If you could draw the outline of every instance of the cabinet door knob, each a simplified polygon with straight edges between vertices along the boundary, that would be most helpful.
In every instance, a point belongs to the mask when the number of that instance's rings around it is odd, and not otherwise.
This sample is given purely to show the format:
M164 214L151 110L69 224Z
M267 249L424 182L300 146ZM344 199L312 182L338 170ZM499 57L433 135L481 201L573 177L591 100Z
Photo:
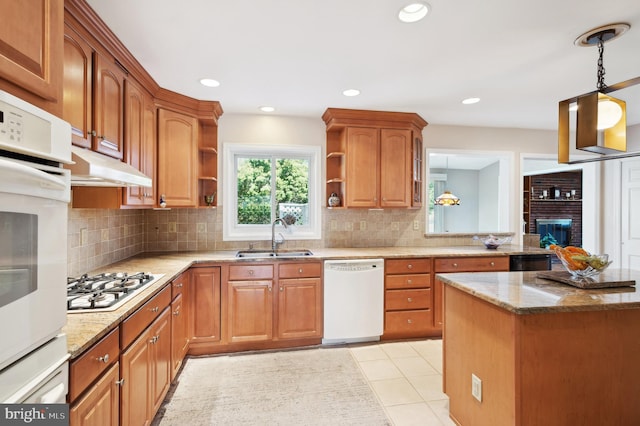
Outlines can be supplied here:
M249 270L248 273L248 275L253 276L254 274L254 270Z
M125 379L123 378L114 382L118 386L123 386L125 381Z
M109 355L108 353L103 356L98 357L97 360L100 362L106 363L105 364L109 362Z
M407 282L407 284L412 284L412 279L408 279Z
M412 302L413 301L411 297L407 298L408 303L409 302Z
M303 273L303 268L299 268L298 272L301 273Z
M493 266L491 267L495 266L495 262L491 261L493 262L490 262L490 266Z
M159 307L155 306L157 307L154 307L150 309L151 311L151 312L155 313L159 311Z
M282 286L279 288L282 293L283 291L283 287Z
M181 288L183 287L183 283L178 283L174 285L176 286L174 287Z
M177 310L175 311L174 311L173 315L175 316L179 316L180 312L181 311Z
M407 322L408 324L412 324L413 323L412 319L408 319Z
M457 263L453 263L453 267L457 268L458 266L458 264Z
M408 269L412 269L413 267L413 265L412 264L408 264L407 267Z

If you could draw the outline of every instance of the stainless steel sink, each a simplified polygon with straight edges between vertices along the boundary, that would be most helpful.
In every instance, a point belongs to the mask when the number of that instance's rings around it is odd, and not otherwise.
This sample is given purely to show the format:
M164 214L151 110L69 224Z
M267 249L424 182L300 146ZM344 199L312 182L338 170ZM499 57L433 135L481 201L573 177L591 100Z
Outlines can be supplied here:
M278 250L275 252L275 256L278 257L301 257L312 256L313 254L310 250L302 249L300 250Z
M236 253L236 258L262 258L275 257L276 254L271 250L241 250Z
M275 250L277 251L269 250L241 250L236 253L236 258L259 258L282 257L304 257L314 255L310 250L302 249L297 249L295 250Z

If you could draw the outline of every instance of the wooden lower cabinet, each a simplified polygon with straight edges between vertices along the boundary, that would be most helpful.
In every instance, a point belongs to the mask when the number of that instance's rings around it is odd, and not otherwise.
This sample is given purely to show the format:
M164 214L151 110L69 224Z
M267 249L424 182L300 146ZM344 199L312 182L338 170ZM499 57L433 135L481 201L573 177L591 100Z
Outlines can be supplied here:
M107 370L101 377L87 392L81 399L71 406L70 411L70 425L87 426L92 425L115 426L119 424L120 393L119 380L119 363L116 362L112 367Z
M433 325L433 296L431 276L431 258L408 258L404 259L386 259L385 264L385 318L383 339L423 337L436 335L437 331Z
M190 325L189 316L191 309L189 293L190 289L190 279L191 273L188 271L183 273L171 282L172 295L171 310L171 382L175 378L184 358L188 352L190 337Z
M211 353L221 340L221 295L220 278L221 270L220 266L208 266L204 267L191 267L190 273L189 297L191 306L189 330L189 353L194 355Z
M234 343L252 341L272 340L273 334L273 321L272 296L273 280L255 280L253 281L229 281L227 285L228 291L228 313L227 322L229 342Z
M289 339L322 337L323 329L323 291L321 275L321 263L284 263L278 265L279 275L277 305L277 316L276 335L277 339Z
M171 360L171 317L169 307L165 307L159 316L121 356L123 385L121 403L121 426L132 426L149 424L160 406L169 388L170 382Z

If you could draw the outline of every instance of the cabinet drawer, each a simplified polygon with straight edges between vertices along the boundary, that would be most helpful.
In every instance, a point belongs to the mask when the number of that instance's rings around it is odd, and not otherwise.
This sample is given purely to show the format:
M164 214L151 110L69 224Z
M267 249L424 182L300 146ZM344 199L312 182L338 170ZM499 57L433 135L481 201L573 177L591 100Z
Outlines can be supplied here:
M509 271L509 256L501 256L499 257L468 257L446 258L435 259L435 272L470 272L493 271Z
M425 273L431 271L431 258L413 258L411 259L389 259L385 261L385 273L389 274Z
M403 275L387 275L385 278L385 285L387 289L417 288L426 288L430 287L431 275L429 274L407 274Z
M268 279L273 278L273 264L269 264L267 265L233 265L229 266L229 280L245 280L264 279Z
M412 310L410 311L393 311L385 313L385 334L399 334L414 335L428 332L432 327L432 310Z
M427 309L431 307L431 289L417 289L415 290L387 290L385 293L385 310L406 310Z
M152 323L169 304L171 300L171 286L168 285L155 296L147 302L135 312L126 319L124 321L121 326L121 347L124 349L138 337L148 325Z
M303 263L284 263L279 265L279 278L293 278L316 277L321 277L321 272L322 266L320 262L307 262Z
M183 293L189 282L190 273L186 272L175 278L171 283L171 295L172 299Z
M119 353L119 329L116 328L76 359L71 362L70 367L69 397L71 401L75 400L91 383L111 365L118 361Z

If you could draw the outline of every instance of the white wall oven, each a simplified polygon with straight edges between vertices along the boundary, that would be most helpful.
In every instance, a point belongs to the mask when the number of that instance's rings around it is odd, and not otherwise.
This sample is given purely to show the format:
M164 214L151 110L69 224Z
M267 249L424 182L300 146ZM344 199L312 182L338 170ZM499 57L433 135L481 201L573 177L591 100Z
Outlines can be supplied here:
M61 331L66 322L67 215L70 198L70 172L61 165L70 162L71 131L68 123L0 90L0 337L0 402L64 402L67 383L66 371L67 355L66 338ZM46 385L46 389L55 389L53 393L39 389ZM33 400L33 395L44 395L41 399Z

